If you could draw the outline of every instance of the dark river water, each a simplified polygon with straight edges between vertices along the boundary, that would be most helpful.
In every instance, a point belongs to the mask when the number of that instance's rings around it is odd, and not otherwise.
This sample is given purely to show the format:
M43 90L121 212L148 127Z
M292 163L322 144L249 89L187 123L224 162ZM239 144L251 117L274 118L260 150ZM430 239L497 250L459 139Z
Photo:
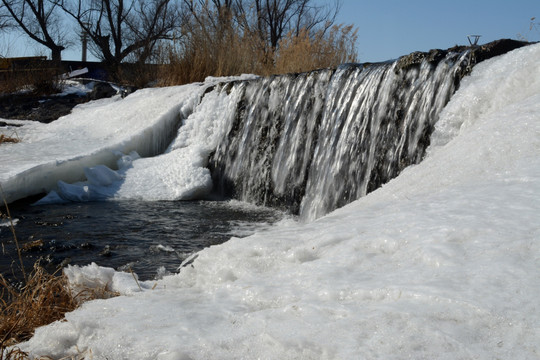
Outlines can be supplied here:
M167 272L175 272L182 261L194 252L209 246L225 242L232 236L242 237L268 226L282 218L284 214L275 210L227 201L212 201L172 202L113 201L103 202L77 203L35 206L23 202L10 205L9 209L16 222L15 229L25 268L31 268L37 261L51 272L66 265L85 265L92 262L119 270L133 270L141 280L153 279ZM8 278L22 278L14 237L9 226L0 226L1 255L0 272ZM4 215L3 225L7 224ZM5 215L3 206L0 211Z

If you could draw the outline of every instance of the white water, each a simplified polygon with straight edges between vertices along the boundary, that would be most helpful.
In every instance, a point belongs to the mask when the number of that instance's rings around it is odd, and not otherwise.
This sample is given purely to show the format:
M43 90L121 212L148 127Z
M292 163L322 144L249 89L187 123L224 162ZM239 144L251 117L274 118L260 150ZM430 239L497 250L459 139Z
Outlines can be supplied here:
M333 100L326 106L318 136L319 140L315 152L300 212L303 218L312 220L365 195L396 176L406 166L420 162L424 154L425 140L421 140L439 119L439 113L446 104L454 91L454 83L456 76L467 56L466 52L462 56L452 55L435 67L424 61L418 70L396 71L397 62L384 67L362 70L354 69L354 76L348 76L345 87L339 75L333 81L328 98Z
M321 71L296 75L285 75L262 79L246 84L241 108L231 122L227 136L221 140L210 162L213 167L214 179L218 191L244 201L267 205L284 205L290 208L298 208L300 200L298 194L305 183L309 166L312 160L313 150L316 143L316 130L319 122L318 117L324 105L327 89L333 73L330 69Z
M93 267L69 269L73 280L93 277L126 294L114 299L92 301L66 316L66 320L38 329L34 337L20 347L34 355L68 356L103 359L347 359L356 358L379 359L536 359L540 357L540 285L538 278L540 252L540 45L531 46L477 65L441 115L428 157L373 193L310 224L282 223L268 231L208 248L177 275L167 276L156 284L144 283L140 292L132 277Z

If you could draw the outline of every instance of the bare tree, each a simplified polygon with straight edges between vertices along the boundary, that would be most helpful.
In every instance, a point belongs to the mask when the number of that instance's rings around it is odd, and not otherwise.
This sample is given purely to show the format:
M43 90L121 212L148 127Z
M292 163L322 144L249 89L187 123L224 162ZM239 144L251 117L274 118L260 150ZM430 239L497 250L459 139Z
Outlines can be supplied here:
M61 61L61 54L68 42L66 32L64 31L63 22L57 4L51 2L47 0L1 0L4 8L5 14L9 14L14 26L35 41L51 50L51 57L53 61Z
M246 4L242 4L242 11L244 18L248 23L246 26L256 30L261 39L269 46L272 51L276 50L281 39L291 31L297 36L301 30L312 32L324 32L330 28L334 23L341 4L339 0L335 0L333 5L323 5L317 4L312 0L251 0L246 8Z
M190 23L194 23L205 32L208 39L216 38L216 34L224 33L228 30L232 29L240 35L248 34L259 39L258 43L261 49L266 62L270 63L282 39L289 34L298 36L301 31L319 35L323 34L333 26L341 4L339 0L334 0L332 4L326 4L322 5L314 0L183 0L182 4L191 16Z
M178 84L202 80L207 76L221 76L245 73L272 74L278 71L307 71L319 67L335 66L342 59L353 59L355 51L356 32L352 26L334 25L335 19L340 6L339 0L321 5L321 0L181 0L182 13L186 14L186 19L182 27L181 37L169 44L166 60L168 64L165 84Z
M94 54L103 61L115 75L121 62L130 56L136 55L136 62L144 63L151 56L157 41L172 38L172 31L176 28L178 16L176 4L171 0L64 0L56 0L58 4L76 21L82 30L87 33L93 44Z
M185 28L188 27L188 32L193 29L189 27L195 25L204 31L209 39L214 35L218 35L229 30L233 30L235 20L237 20L237 4L242 4L242 0L183 0L182 4L186 17L184 22ZM211 30L212 34L209 33Z
M1 32L9 28L10 26L10 16L2 2L0 2L0 32Z

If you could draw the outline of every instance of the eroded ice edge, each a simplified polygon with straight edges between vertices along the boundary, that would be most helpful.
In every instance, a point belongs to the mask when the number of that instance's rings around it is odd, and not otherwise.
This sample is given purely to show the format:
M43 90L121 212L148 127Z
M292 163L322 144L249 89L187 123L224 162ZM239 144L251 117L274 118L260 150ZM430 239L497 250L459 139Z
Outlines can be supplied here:
M178 274L165 277L156 283L143 283L141 292L130 276L92 265L84 268L70 267L66 273L75 282L105 282L126 296L89 302L66 316L66 320L37 329L35 336L20 347L34 355L71 356L117 359L228 359L251 358L282 359L420 358L431 359L534 359L540 357L540 283L538 275L540 260L540 44L520 49L477 65L445 109L437 125L429 155L421 164L408 168L400 176L373 193L310 224L283 223L266 232L207 248Z
M9 202L36 194L51 192L38 204L55 203L66 201L96 201L109 199L166 200L185 200L204 197L211 189L212 185L210 173L206 167L208 156L226 129L227 113L232 113L233 103L226 101L227 94L211 90L218 82L254 78L248 74L235 78L208 78L205 82L175 87L140 90L123 99L118 96L77 106L71 113L50 124L6 120L6 122L24 126L16 129L21 141L17 146L3 146L0 156L0 180L5 198ZM236 95L234 89L228 99L234 99Z

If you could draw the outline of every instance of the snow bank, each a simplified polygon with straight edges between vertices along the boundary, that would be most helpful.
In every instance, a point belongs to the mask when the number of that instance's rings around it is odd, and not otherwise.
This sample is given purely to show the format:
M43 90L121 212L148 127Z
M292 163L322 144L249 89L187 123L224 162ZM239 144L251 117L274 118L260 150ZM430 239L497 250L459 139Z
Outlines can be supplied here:
M478 65L449 104L437 130L438 138L427 159L370 195L309 224L283 223L269 231L206 249L177 275L165 277L153 290L137 291L128 296L90 302L66 316L66 320L38 329L31 340L21 345L23 351L54 357L91 355L95 358L128 359L228 359L251 358L280 359L422 358L429 359L536 359L540 353L540 283L537 276L540 263L540 117L540 44L519 50Z
M59 179L71 183L84 179L84 169L97 165L105 165L114 169L120 153L128 154L134 150L142 156L156 155L164 150L171 140L170 135L177 126L181 117L187 117L198 101L203 89L199 83L186 86L157 89L146 89L138 91L123 99L118 96L108 99L104 99L77 106L72 113L49 124L26 123L16 131L22 142L15 144L4 144L0 153L0 182L8 202L54 189Z
M184 119L173 141L164 154L142 159L135 151L129 155L122 155L118 161L118 171L112 170L106 166L100 165L84 169L87 181L70 184L63 181L58 182L58 186L36 204L56 203L64 201L97 201L109 199L133 199L150 201L165 200L187 200L204 198L212 189L212 181L210 171L206 168L208 156L223 136L236 109L237 98L241 92L241 87L236 87L228 94L217 89L205 94L200 104Z
M159 156L137 160L123 174L124 178L118 190L114 192L113 199L170 200L182 200L199 199L209 194L212 189L212 181L210 172L206 167L209 154L215 149L219 140L223 137L229 123L230 117L234 115L236 104L236 97L240 95L240 88L236 87L229 95L218 90L214 90L204 96L201 103L190 116L184 120L176 137L165 154Z

